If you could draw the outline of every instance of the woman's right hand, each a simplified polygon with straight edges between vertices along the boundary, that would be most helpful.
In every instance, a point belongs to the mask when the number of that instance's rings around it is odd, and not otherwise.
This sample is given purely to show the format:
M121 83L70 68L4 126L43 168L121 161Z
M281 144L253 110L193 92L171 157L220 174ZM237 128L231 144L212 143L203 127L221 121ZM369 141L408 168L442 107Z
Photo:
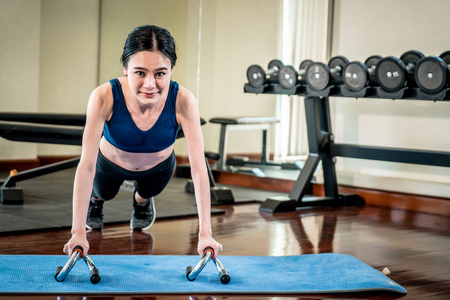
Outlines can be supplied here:
M77 246L79 246L83 248L83 257L85 257L88 253L89 248L89 244L87 240L86 234L82 234L76 234L72 235L72 238L65 244L63 249L64 253L70 256L72 255L72 250Z

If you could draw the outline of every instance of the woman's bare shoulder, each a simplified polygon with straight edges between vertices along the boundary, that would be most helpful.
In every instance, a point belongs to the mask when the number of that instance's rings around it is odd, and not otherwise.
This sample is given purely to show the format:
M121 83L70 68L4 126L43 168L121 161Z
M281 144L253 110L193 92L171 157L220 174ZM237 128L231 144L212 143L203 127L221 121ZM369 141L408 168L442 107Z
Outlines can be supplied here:
M96 98L99 100L104 101L110 99L112 99L113 96L112 93L111 83L110 82L106 82L94 89L91 96Z
M180 85L179 88L177 98L177 105L179 105L183 107L186 105L192 104L196 104L196 101L194 96L193 93L186 88Z

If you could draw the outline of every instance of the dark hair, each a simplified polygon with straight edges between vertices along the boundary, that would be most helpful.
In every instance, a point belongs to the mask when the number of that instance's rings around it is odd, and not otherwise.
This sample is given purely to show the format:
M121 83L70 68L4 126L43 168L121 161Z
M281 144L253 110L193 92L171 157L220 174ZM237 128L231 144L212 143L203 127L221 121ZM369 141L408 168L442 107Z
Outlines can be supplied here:
M142 51L159 51L171 61L171 68L175 66L177 58L174 39L168 30L154 25L146 25L137 27L129 34L125 43L123 53L121 57L121 61L124 67L127 67L130 57L136 53Z

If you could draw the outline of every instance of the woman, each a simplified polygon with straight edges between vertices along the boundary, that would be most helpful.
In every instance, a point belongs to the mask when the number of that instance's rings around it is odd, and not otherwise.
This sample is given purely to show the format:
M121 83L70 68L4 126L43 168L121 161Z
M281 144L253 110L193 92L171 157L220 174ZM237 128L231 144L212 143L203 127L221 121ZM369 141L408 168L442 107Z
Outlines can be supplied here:
M135 190L133 194L133 209L131 224L132 230L142 230L151 226L155 218L155 214L153 198L163 190L173 175L175 168L175 156L173 147L179 127L182 126L187 146L199 217L199 236L198 249L200 256L206 246L214 247L215 256L222 251L222 246L212 238L210 204L210 189L204 156L204 146L196 100L189 91L171 80L172 72L177 59L174 40L169 31L160 27L147 25L134 29L128 36L121 59L125 76L115 79L96 88L92 93L89 100L80 161L76 171L74 183L72 237L64 247L64 252L70 256L73 248L78 245L84 249L84 256L88 253L89 246L86 236L86 229L101 229L103 225L102 202L114 198L124 180L135 180Z

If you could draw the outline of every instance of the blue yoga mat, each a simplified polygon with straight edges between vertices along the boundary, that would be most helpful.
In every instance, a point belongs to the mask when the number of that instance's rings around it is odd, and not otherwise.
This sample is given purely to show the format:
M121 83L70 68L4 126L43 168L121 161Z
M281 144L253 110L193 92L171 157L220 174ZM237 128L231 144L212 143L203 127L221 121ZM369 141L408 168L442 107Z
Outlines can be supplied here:
M56 267L65 265L68 256L40 255L0 255L0 294L151 294L207 294L301 294L381 291L407 294L404 288L381 273L353 256L341 254L312 254L307 255L274 257L260 256L220 256L221 261L231 277L231 282L225 285L221 283L214 263L210 261L194 281L187 281L185 270L188 265L195 266L199 261L199 256L174 256L108 255L90 256L100 272L101 280L97 285L90 282L88 266L83 261L79 260L64 281L59 283L54 278Z

